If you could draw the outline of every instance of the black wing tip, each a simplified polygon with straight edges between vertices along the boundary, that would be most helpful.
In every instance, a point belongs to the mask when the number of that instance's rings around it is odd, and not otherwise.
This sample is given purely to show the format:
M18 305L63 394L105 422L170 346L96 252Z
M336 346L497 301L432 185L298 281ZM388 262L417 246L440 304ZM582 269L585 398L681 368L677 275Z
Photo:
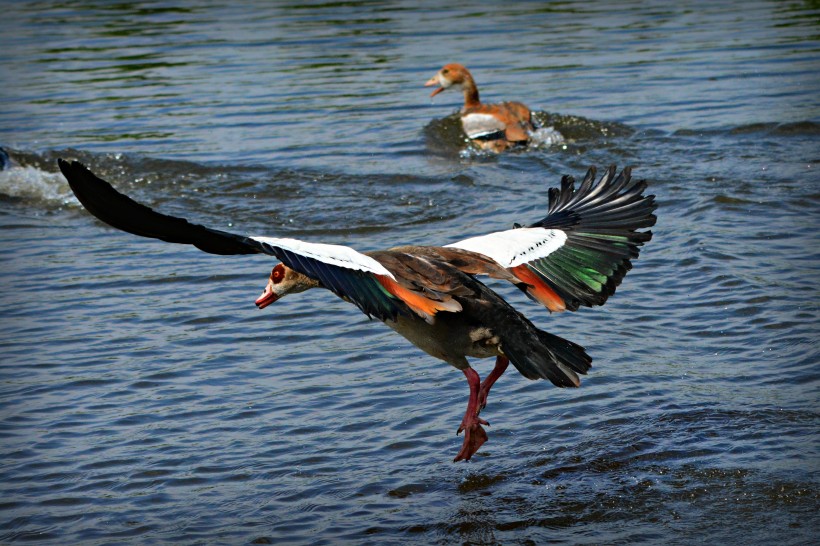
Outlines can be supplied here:
M70 177L74 174L73 171L73 166L76 165L83 167L83 165L78 162L74 161L73 164L66 160L62 158L57 158L57 164L59 169L64 176L70 183L71 181Z
M160 213L118 191L109 183L96 175L79 161L68 161L58 157L57 163L76 197L88 212L110 226L135 235L175 243L190 244L205 252L218 255L251 254L262 252L261 246L255 241L246 237L190 223L185 219Z
M58 166L61 172L67 177L71 174L75 174L76 171L82 171L90 174L90 170L81 162L75 160L69 161L62 158L58 158L57 161Z
M645 179L632 180L633 165L627 165L618 173L617 164L612 164L605 168L603 173L596 182L597 169L594 165L589 167L581 184L576 189L574 177L567 175L562 176L560 187L550 187L548 191L548 215L536 222L527 225L531 227L554 228L568 230L584 227L589 228L602 228L612 231L638 233L637 230L653 226L657 219L653 212L659 207L654 194L644 195L648 185ZM629 207L632 212L626 216L614 210ZM602 214L606 222L600 222Z
M564 175L561 180L560 188L552 187L548 190L550 204L548 216L535 224L545 225L558 213L576 212L583 216L607 206L617 200L623 203L642 203L641 209L645 215L644 220L647 226L642 225L637 228L654 225L655 216L651 214L658 206L655 194L644 194L649 185L645 179L632 180L634 165L625 165L619 174L617 164L610 164L604 171L596 183L594 179L598 171L594 165L590 166L582 184L576 190L572 176Z
M105 185L111 187L111 185L97 176L85 165L79 161L74 160L70 161L58 157L57 163L60 170L79 200L84 189L79 186L84 183L90 183L98 185Z

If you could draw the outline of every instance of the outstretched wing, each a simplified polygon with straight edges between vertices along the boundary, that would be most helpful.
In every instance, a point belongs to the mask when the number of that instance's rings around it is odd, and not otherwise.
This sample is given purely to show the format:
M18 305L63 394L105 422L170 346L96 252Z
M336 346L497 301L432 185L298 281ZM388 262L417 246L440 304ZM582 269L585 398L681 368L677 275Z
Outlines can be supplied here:
M400 303L401 298L390 291L389 284L394 278L393 274L371 257L346 246L306 242L290 238L248 237L252 242L259 244L265 254L274 255L290 268L319 281L321 285L329 289L340 297L354 304L369 317L374 316L380 320L395 319L399 313L406 312L406 307Z
M615 290L631 266L631 260L638 257L640 246L651 239L651 231L636 231L656 224L653 212L657 206L653 195L644 196L646 181L631 181L631 170L628 166L616 177L616 166L610 166L596 185L594 168L590 168L576 192L573 177L563 176L560 189L550 188L548 216L528 226L467 239L447 246L480 253L490 257L507 269L522 283L517 286L552 311L576 310L581 306L602 305Z
M223 255L262 253L274 256L290 268L320 281L323 286L356 305L365 313L383 320L396 317L398 313L407 311L399 298L383 285L395 280L392 274L373 258L344 246L312 243L284 238L248 237L210 228L189 222L185 219L159 213L119 192L108 183L95 175L79 162L69 162L59 159L57 163L78 199L89 212L107 224L129 233L174 243L190 244L208 253Z
M107 182L96 176L82 164L76 161L70 163L62 159L58 159L58 165L77 198L88 211L102 221L118 229L137 235L175 243L191 244L208 253L223 255L259 253L263 251L257 243L250 241L245 237L191 223L184 219L161 214L117 191Z

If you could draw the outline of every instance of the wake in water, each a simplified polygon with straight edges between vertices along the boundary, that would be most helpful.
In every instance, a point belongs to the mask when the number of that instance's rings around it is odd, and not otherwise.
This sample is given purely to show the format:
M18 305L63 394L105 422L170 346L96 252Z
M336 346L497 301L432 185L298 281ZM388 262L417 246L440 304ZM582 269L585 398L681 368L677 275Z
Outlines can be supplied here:
M66 185L63 177L58 173L44 171L36 167L20 165L4 148L0 147L0 197L45 203L50 206L62 206L70 203L77 204L77 200Z
M531 141L524 150L547 150L564 149L568 146L586 141L595 141L617 136L630 136L636 131L627 125L615 122L600 121L571 115L557 114L544 111L533 111L532 120L537 128L530 133ZM457 155L463 158L473 158L497 155L479 149L471 143L462 129L459 114L456 112L446 117L432 120L423 128L428 150L438 155Z
M561 146L565 149L567 141L563 135L551 125L547 127L538 127L534 130L528 133L530 139L526 147L516 148L521 151L541 149L546 149ZM496 152L481 149L471 142L469 138L465 136L463 142L467 145L458 153L461 158L490 157L497 155Z

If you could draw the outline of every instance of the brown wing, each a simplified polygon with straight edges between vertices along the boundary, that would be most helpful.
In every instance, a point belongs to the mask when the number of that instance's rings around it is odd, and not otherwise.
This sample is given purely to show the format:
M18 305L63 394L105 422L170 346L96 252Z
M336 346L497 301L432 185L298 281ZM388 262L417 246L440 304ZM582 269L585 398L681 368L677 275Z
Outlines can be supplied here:
M389 250L370 252L366 254L375 259L395 277L395 281L385 278L380 278L380 282L389 292L403 301L415 312L429 322L433 322L433 317L438 311L458 312L462 310L462 306L455 298L459 296L469 297L474 295L474 290L464 284L458 273L459 268L443 259L448 254L454 256L465 253L444 248L440 254L435 247L400 247ZM490 264L489 258L483 259Z
M446 263L467 274L474 275L484 275L494 278L508 281L517 284L522 283L518 278L491 258L483 254L459 248L451 247L412 246L393 247L389 250L409 254L415 256Z
M520 102L505 102L498 104L484 104L471 108L463 113L461 117L462 125L467 136L472 139L490 140L503 138L511 142L526 142L529 138L529 131L533 130L530 110Z
M502 109L505 113L504 118L507 125L505 135L507 140L515 142L527 141L529 138L529 131L533 130L530 111L524 104L517 102L506 102L500 105Z

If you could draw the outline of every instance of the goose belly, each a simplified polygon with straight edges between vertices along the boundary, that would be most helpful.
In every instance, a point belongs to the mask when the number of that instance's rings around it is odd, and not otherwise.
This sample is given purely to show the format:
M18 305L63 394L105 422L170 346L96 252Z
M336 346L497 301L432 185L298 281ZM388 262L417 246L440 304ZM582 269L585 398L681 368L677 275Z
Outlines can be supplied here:
M483 358L492 357L501 355L499 338L489 327L466 323L461 315L452 313L438 313L432 325L417 316L399 316L396 321L384 321L389 327L431 356L446 361L460 370L469 366L466 357Z

